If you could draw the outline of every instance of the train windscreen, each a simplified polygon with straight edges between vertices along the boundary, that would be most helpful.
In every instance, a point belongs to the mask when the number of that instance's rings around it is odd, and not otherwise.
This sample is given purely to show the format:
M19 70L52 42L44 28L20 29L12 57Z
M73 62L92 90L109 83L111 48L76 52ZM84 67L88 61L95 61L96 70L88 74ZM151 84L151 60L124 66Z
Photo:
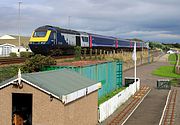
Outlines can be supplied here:
M45 37L46 36L46 32L44 31L35 31L33 37Z

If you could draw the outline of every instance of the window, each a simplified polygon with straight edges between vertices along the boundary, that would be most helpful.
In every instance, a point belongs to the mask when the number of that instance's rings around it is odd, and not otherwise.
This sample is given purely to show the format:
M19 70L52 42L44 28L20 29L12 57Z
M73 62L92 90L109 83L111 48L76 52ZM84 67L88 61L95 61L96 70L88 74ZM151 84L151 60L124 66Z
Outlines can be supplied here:
M32 36L37 37L44 37L46 34L46 32L42 31L38 31L34 32L34 35Z
M83 42L88 42L88 37L82 37Z

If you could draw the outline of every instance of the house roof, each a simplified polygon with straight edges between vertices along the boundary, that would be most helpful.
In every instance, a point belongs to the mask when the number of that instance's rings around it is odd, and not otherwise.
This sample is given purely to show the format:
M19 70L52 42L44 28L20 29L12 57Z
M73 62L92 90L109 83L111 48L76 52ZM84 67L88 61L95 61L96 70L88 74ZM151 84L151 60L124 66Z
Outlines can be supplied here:
M0 37L0 39L17 39L13 37L14 36L6 35L4 35Z
M7 43L3 44L0 44L0 46L6 46L17 47L15 45Z
M0 44L4 44L7 43L12 44L18 46L19 46L19 41L18 36L12 35L5 35L0 37L1 39L0 40ZM30 37L21 36L20 38L20 42L22 46L28 46L29 41ZM11 39L9 38L12 37Z
M43 91L48 94L52 95L52 96L61 100L65 103L68 103L94 91L98 89L100 85L100 83L98 83L87 78L82 76L78 73L77 72L66 69L62 69L58 70L51 71L32 73L22 74L20 79L26 83L31 85ZM15 78L0 83L0 89L10 84L13 84L15 80L18 80L18 77L13 77Z

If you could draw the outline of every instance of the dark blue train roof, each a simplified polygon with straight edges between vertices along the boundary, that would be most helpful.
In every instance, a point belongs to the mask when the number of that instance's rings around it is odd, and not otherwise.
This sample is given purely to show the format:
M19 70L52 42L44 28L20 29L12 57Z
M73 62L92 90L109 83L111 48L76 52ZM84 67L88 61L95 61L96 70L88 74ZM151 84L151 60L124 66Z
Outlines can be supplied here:
M65 29L54 26L48 25L44 25L46 26L42 26L36 29L35 31L41 31L54 30L58 31L62 33L66 33L78 35L84 34L83 35L85 34L86 36L86 34L89 35L96 37L109 39L113 40L117 40L121 42L128 42L132 40L128 40L114 37L110 36L99 35L97 34L90 33L79 31L69 29Z
M35 31L39 31L50 30L54 30L58 31L62 33L67 33L71 34L80 35L80 32L73 30L60 28L58 27L47 25L43 26L42 26L36 29Z

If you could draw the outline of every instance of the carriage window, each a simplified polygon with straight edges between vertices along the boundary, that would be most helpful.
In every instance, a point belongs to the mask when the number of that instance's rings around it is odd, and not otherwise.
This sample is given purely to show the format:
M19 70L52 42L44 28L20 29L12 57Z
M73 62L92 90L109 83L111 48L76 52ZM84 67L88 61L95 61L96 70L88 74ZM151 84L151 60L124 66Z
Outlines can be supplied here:
M46 32L41 31L38 31L34 32L33 36L36 37L44 37L46 34Z
M88 37L82 37L83 42L88 42Z

